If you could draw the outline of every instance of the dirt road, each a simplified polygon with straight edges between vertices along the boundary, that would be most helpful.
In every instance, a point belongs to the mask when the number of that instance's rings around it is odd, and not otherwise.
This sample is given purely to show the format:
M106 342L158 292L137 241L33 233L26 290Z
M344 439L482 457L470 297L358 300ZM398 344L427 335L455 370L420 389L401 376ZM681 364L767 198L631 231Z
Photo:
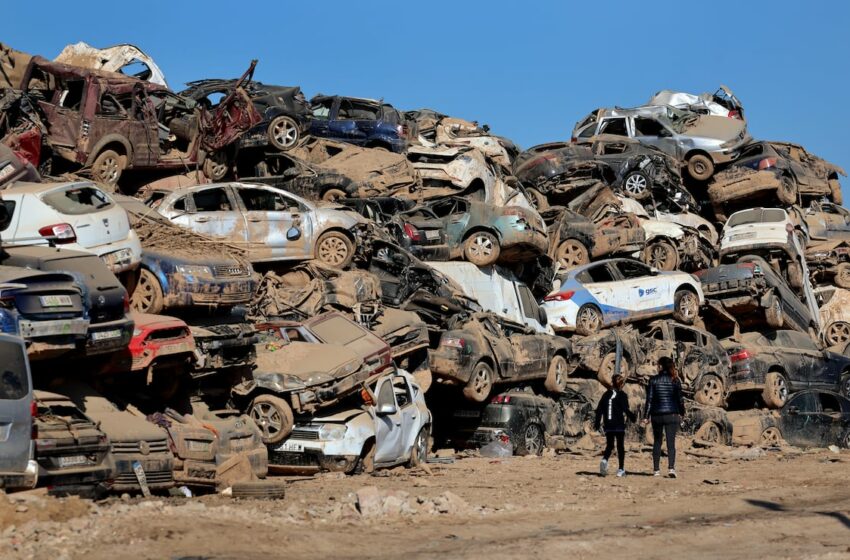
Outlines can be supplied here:
M592 454L497 460L470 458L446 465L430 464L430 472L396 470L376 476L293 478L286 499L278 502L236 501L219 495L192 499L114 500L96 505L31 496L0 506L0 557L5 558L215 558L488 558L684 558L707 557L740 558L850 558L850 452L785 450L754 457L760 450L744 450L740 459L680 458L680 479L652 478L649 453L631 453L626 467L634 472L623 479L597 477L598 458Z

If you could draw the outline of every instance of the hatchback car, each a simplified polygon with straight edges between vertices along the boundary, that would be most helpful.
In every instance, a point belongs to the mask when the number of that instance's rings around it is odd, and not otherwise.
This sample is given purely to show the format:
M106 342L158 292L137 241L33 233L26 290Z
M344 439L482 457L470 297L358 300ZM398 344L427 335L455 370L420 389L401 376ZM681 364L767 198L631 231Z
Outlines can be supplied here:
M2 439L3 451L0 455L0 488L5 489L32 488L36 486L39 469L35 459L32 435L36 407L33 395L31 372L24 341L20 338L0 333L0 403L0 435Z
M705 302L700 282L690 274L674 271L660 272L640 262L630 259L609 259L574 268L558 276L556 281L561 285L545 297L543 305L553 329L587 335L598 331L602 328L616 324L672 314L674 318L684 323L691 324L696 320L700 306Z
M336 96L325 96L320 94L309 101L312 111L312 121L310 127L310 134L317 136L367 147L383 148L398 153L403 153L407 145L402 115L391 105L378 100Z
M117 275L138 268L141 258L141 244L135 232L131 227L126 211L114 201L112 197L90 182L66 182L62 183L17 183L2 192L3 203L10 212L9 225L1 231L5 242L12 244L42 240L70 249L97 254L109 267Z
M234 183L221 183L182 188L172 191L153 191L145 203L176 224L202 235L243 248L251 263L310 259L315 258L331 266L344 267L353 259L358 238L366 222L362 217L341 207L331 206L320 206L280 189L258 184Z

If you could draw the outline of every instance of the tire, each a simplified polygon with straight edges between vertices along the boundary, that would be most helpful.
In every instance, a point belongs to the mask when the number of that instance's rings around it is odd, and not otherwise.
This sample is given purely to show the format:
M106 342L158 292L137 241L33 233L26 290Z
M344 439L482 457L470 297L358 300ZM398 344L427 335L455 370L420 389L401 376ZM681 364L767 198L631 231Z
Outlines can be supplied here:
M112 186L116 186L127 164L127 157L111 149L108 149L101 152L93 161L91 167L92 177L98 181Z
M773 303L769 307L765 308L765 318L768 325L773 328L781 328L784 324L784 320L782 310L782 302L778 297L774 296L772 299Z
M576 318L576 333L583 336L587 336L596 333L602 328L603 318L600 310L592 304L586 304L579 309Z
M762 394L762 399L767 407L773 409L778 409L785 405L788 395L788 388L786 379L780 372L769 372L766 377L765 384Z
M543 431L539 424L531 422L524 427L523 433L515 435L514 450L515 455L520 456L534 455L538 456L542 455L545 445L545 436Z
M349 195L341 189L335 188L331 188L322 193L322 200L329 202L334 202L342 198L345 198Z
M824 330L824 337L829 346L833 346L850 342L850 323L842 321L834 321L827 326Z
M850 373L845 372L842 376L840 381L839 388L839 393L846 398L850 398Z
M841 288L850 289L850 263L842 263L837 266L833 281L835 285Z
M671 243L667 241L660 240L646 245L644 262L648 265L663 271L672 271L677 269L679 259L677 250Z
M424 426L417 435L412 448L410 458L408 462L408 467L416 467L426 461L427 457L430 432L428 427Z
M376 448L374 439L369 439L364 445L364 447L361 451L360 457L352 472L354 474L370 474L374 472L375 468L374 457L375 459Z
M794 181L789 177L784 176L780 178L780 182L776 192L778 201L786 205L794 205L797 201L797 194Z
M231 485L232 498L237 499L282 499L285 497L286 483L278 480L262 480L264 481L241 482L236 482Z
M633 171L626 175L623 181L623 191L627 196L636 200L644 200L650 197L651 193L652 181L648 175L642 171Z
M697 181L706 181L711 178L714 173L714 163L709 156L702 154L695 154L687 161L687 169L690 176Z
M248 413L261 432L264 444L277 444L290 435L294 426L293 412L289 404L283 399L273 395L263 394L254 398L249 407Z
M300 131L297 122L289 116L279 115L270 121L267 131L268 140L270 144L280 151L287 151L294 147L298 142L300 138Z
M609 352L603 359L597 372L597 380L608 388L613 387L613 380L614 370L616 363L616 352ZM631 373L629 362L627 356L621 356L620 369L620 374L625 376L628 379Z
M475 365L469 380L463 390L464 397L471 401L480 403L486 401L490 395L493 384L493 370L488 364L482 361Z
M156 275L147 269L142 268L140 274L138 282L131 298L131 305L133 310L141 313L158 314L163 310L164 304L164 298L162 288Z
M697 295L692 291L685 289L679 289L674 296L674 308L673 317L679 322L690 325L694 323L698 316L699 308L699 300Z
M705 405L719 407L723 406L724 400L724 388L722 380L717 376L713 374L706 374L701 377L697 386L695 389L694 398L696 402Z
M213 182L221 181L230 173L230 166L227 160L227 155L223 152L216 152L207 156L204 160L202 169L205 176Z
M846 449L850 449L850 431L847 431L841 438L840 442L840 446Z
M704 442L719 445L723 443L722 438L722 433L719 426L714 421L705 421L694 434L694 440L700 440Z
M471 234L464 242L463 247L465 259L470 262L478 266L486 266L491 265L497 262L500 252L500 246L497 237L488 231L479 231Z
M537 189L532 188L526 190L528 196L529 202L538 212L546 210L550 207L547 197Z
M561 355L555 355L550 364L544 386L547 391L558 394L563 393L566 388L568 376L567 369L567 360Z
M782 435L779 428L771 426L762 431L760 437L760 446L765 447L773 447L781 445L783 441Z
M830 188L832 200L834 203L840 205L843 201L843 196L840 183L837 179L830 179L828 182Z
M570 269L574 267L586 264L590 262L589 252L586 246L576 239L568 239L560 243L555 253L555 260L565 269Z
M343 268L349 264L353 258L354 254L354 247L352 241L343 233L336 231L330 231L321 235L316 243L315 258L324 263L339 268Z
M788 284L797 291L803 287L803 279L802 268L799 262L788 262L787 268Z

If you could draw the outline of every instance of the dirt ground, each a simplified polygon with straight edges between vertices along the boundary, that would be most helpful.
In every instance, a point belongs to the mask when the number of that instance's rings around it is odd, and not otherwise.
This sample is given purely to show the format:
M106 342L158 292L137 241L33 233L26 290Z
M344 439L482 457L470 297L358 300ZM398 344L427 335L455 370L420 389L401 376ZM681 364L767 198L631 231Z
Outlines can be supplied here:
M291 477L285 501L237 501L221 495L196 498L113 499L95 504L73 499L59 500L34 493L16 494L0 500L0 558L110 559L115 558L389 558L630 558L850 558L850 453L825 450L802 451L790 448L764 451L757 449L726 450L726 458L706 458L680 453L678 480L651 477L651 454L633 449L627 459L627 478L598 477L598 455L589 452L507 459L465 458L450 464L429 464L426 470L391 470L378 475Z

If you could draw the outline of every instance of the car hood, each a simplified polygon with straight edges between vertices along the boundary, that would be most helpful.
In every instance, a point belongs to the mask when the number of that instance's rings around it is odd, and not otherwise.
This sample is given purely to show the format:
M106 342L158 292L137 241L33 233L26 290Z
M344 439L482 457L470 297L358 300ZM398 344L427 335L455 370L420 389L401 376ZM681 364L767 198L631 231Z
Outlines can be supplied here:
M311 423L346 423L361 415L368 413L362 409L347 409L332 413L327 415L314 417L311 421Z
M746 124L741 120L709 115L710 116L702 116L695 121L694 124L686 128L684 134L693 137L699 137L726 142L747 137Z
M272 372L285 375L291 375L306 380L314 380L320 377L332 379L337 371L348 364L358 364L363 361L353 350L341 345L300 342L291 342L273 351L261 350L257 356L257 372Z
M100 423L100 429L109 436L110 440L114 442L143 441L163 440L167 438L166 432L162 429L144 419L126 411L107 412L101 411L91 411L85 410L86 414L94 420Z

